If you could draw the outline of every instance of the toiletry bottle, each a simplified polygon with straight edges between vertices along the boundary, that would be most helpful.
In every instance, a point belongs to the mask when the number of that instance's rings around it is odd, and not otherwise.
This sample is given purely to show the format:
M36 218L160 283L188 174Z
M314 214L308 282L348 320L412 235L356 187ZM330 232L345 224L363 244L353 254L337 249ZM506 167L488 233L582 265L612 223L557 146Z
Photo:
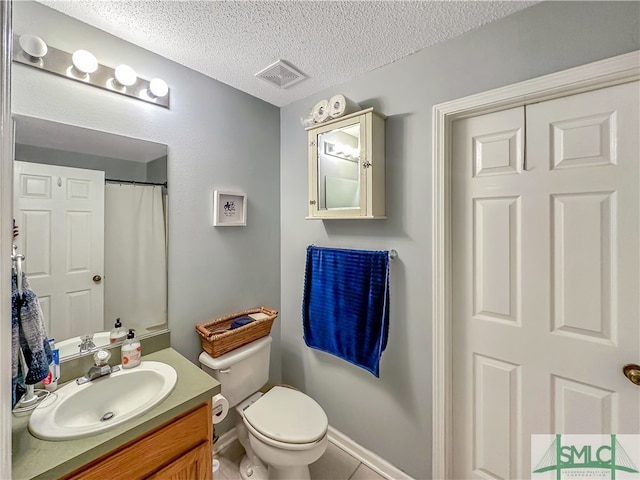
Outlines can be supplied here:
M122 324L119 317L117 318L113 328L110 333L110 343L115 343L124 340L127 336L126 329L122 328Z
M47 377L42 381L43 385L46 390L51 392L57 390L57 382L60 376L59 350L55 348L55 339L50 339L48 340L52 353L52 361L49 365L49 371Z
M129 329L126 340L122 344L121 350L122 368L124 369L133 368L139 365L141 361L141 344L135 337L134 329Z

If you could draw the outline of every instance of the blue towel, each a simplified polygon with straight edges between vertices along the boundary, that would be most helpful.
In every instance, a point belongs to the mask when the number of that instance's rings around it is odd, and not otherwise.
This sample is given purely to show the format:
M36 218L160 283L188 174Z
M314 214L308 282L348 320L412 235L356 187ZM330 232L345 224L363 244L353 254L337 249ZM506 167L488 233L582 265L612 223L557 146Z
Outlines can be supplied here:
M25 384L35 384L44 379L48 374L50 364L52 360L52 354L45 327L42 311L37 297L30 287L25 275L22 272L23 286L22 296L19 293L17 287L17 274L12 270L12 408L16 405L26 390ZM20 349L23 353L28 370L25 377L20 360Z
M389 260L387 251L364 251L308 246L307 251L303 299L303 318L304 340L308 346L334 355L367 370L379 378L379 361L387 343L389 320Z
M235 329L248 324L254 321L253 319L247 316L241 316L243 317L236 318L232 323L229 329Z

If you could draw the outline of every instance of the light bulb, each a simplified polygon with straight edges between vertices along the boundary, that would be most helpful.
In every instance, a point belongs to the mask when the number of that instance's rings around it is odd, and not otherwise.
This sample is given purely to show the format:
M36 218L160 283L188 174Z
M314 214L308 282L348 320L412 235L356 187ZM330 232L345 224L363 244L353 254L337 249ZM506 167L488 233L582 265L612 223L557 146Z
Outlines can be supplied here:
M24 34L19 37L19 44L25 54L29 60L34 61L38 61L47 54L48 48L45 42L41 38L34 35L28 34Z
M167 83L163 80L159 78L155 78L150 81L149 86L149 92L153 98L157 98L166 96L169 90Z
M127 65L123 64L117 66L115 70L115 78L119 85L126 87L134 85L137 80L137 75L134 69Z
M96 57L88 51L84 50L78 50L73 53L72 58L73 65L76 71L84 75L92 73L96 71L98 67L98 63Z

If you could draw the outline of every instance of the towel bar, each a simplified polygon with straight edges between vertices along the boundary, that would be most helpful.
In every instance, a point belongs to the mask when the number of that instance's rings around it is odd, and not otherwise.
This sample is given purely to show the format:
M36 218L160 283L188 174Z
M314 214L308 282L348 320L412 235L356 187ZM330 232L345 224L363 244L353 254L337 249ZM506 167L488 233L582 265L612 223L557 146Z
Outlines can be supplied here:
M25 258L24 254L17 253L18 246L14 244L12 247L12 254L11 258L16 274L16 279L18 295L22 298L23 292L23 262ZM19 400L16 405L18 407L26 407L33 406L37 402L38 398L35 394L35 388L33 384L25 384L26 390L23 396ZM21 364L23 374L25 378L29 370L22 348L20 348L19 355L19 360Z
M390 260L395 260L398 256L398 252L394 249L390 249L388 252L388 256ZM311 244L311 246L316 246L315 244Z

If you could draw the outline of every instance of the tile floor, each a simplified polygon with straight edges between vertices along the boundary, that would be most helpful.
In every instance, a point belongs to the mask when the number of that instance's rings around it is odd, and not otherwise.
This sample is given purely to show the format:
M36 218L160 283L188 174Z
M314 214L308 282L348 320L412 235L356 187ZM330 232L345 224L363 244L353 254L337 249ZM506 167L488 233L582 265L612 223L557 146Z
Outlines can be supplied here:
M317 461L310 465L311 480L385 480L384 478L332 443L329 443L327 450L323 456ZM220 461L220 468L214 475L214 480L242 480L238 470L240 460L244 452L238 442L233 442L235 443L215 457Z

